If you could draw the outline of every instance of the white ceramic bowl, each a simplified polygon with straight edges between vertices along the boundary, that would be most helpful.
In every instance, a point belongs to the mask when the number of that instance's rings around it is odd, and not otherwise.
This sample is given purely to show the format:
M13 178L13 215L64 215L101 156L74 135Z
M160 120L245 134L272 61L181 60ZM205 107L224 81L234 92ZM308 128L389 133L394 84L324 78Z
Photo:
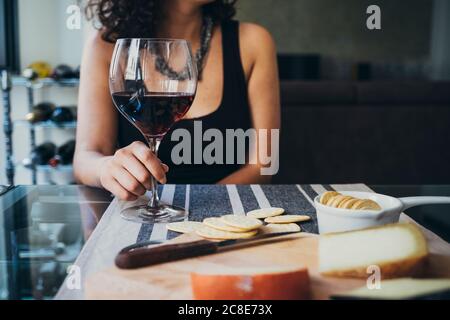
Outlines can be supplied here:
M413 206L428 204L442 204L446 203L450 204L450 197L418 197L396 198L385 195L370 192L342 191L341 194L351 196L362 199L370 199L375 201L381 206L382 210L376 211L340 209L324 205L319 202L320 194L314 199L317 215L318 225L320 234L334 232L339 232L355 230L367 228L386 224L398 222L401 212Z

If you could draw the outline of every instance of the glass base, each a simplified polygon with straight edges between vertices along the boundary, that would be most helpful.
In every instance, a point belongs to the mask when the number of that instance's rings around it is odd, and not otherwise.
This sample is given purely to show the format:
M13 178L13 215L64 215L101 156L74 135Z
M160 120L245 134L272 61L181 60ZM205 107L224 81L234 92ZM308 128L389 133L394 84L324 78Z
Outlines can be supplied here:
M130 207L125 209L121 212L121 216L126 220L141 223L146 223L150 224L157 223L167 223L186 220L188 213L184 208L166 204L161 203L156 207L150 207L147 205L141 205Z

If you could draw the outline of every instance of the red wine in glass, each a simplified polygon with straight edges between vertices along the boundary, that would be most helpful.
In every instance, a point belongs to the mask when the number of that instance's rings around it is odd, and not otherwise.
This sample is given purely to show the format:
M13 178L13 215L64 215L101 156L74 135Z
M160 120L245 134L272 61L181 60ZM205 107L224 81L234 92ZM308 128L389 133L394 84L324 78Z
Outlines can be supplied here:
M179 121L186 114L193 102L194 98L194 94L175 93L161 93L155 92L147 93L142 95L137 92L120 92L112 94L113 100L122 114L140 130L144 136L151 137L161 138L168 132L175 122Z
M183 118L193 103L197 87L197 68L189 44L186 40L174 39L136 38L117 39L110 67L109 81L110 91L114 104L121 114L141 132L148 144L150 151L157 155L159 143L174 124ZM151 195L149 201L145 204L140 203L122 210L121 214L124 219L142 223L164 223L183 220L187 218L188 212L183 208L159 201L156 179L152 176L150 180L150 189Z

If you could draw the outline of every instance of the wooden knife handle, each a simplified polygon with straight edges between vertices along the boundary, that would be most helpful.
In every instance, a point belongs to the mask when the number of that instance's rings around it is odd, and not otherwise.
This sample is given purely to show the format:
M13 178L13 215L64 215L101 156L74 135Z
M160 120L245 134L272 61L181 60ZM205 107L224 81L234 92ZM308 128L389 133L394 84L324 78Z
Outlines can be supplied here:
M205 255L214 253L218 251L218 246L213 242L205 240L200 240L192 242L175 244L164 245L151 248L141 248L132 250L124 249L116 256L115 262L117 267L123 269L133 269L173 261Z

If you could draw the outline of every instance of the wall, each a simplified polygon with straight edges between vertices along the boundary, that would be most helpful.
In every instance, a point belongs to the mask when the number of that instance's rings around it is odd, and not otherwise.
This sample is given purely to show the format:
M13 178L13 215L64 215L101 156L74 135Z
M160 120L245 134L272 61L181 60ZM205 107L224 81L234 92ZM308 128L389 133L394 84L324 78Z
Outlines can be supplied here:
M66 20L68 16L66 12L67 7L72 4L76 4L77 0L19 0L19 16L21 63L22 67L25 67L34 61L38 59L50 62L53 65L64 63L75 66L80 63L83 40L83 29L79 30L69 30L66 26Z
M240 0L238 4L238 18L243 21L255 22L264 26L274 35L279 53L313 53L322 55L322 77L326 79L347 80L351 78L352 65L357 62L370 61L373 65L374 78L427 78L429 73L430 40L432 9L433 1L425 0L396 1L388 0L371 1L367 0L345 0L345 6L342 1L328 0L297 0L293 1L261 0ZM382 30L367 30L366 23L367 15L366 10L372 3L380 6L381 10Z
M431 70L432 78L438 80L445 80L450 78L450 1L446 0L434 0L432 32L431 47Z
M345 6L341 1L329 0L300 0L290 1L268 0L240 0L238 4L239 10L238 18L243 20L256 22L268 28L274 35L280 52L287 53L317 53L327 55L331 53L337 57L370 60L420 59L428 57L429 52L429 44L432 1L426 0L415 0L403 1L381 0L374 1L362 0L345 0ZM372 4L376 4L381 7L382 15L382 30L371 31L366 28L366 8Z

